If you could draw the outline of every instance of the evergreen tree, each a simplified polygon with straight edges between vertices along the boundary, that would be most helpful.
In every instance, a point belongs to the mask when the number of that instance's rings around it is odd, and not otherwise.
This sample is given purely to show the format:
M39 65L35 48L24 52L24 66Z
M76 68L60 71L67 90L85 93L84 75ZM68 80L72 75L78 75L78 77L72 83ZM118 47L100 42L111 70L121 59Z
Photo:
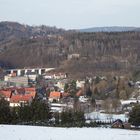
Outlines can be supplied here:
M75 96L77 91L76 86L76 82L77 81L73 80L70 85L70 89L69 87L70 91L69 91L72 97L74 97Z
M67 127L75 126L79 126L77 127L81 126L80 127L84 125L85 123L85 121L84 112L80 111L69 110L65 112L62 112L61 115L61 125L64 126L69 126Z
M1 100L0 98L0 123L6 124L11 123L11 114L9 104L7 101L2 98Z
M54 115L55 120L54 124L55 122L55 125L59 125L60 123L60 114L56 112Z
M50 114L49 106L45 103L42 101L38 99L34 99L33 102L32 101L30 108L31 106L32 119L34 122L39 121L48 121L50 118L51 117Z
M11 109L11 121L12 119L11 123L14 124L16 124L21 121L18 120L20 119L19 116L19 107L14 107L12 108Z
M21 122L28 122L32 121L32 116L31 107L29 106L22 106L24 107L20 107L19 112L19 118Z
M64 87L64 91L67 92L69 87L68 83L66 83Z
M137 105L134 107L133 108L129 115L129 121L132 125L139 126L140 126L140 105Z
M51 117L50 110L48 105L42 101L38 99L34 99L30 105L25 105L27 106L20 107L19 112L19 118L21 122L31 122L35 123L39 121L40 122L48 122L48 121Z

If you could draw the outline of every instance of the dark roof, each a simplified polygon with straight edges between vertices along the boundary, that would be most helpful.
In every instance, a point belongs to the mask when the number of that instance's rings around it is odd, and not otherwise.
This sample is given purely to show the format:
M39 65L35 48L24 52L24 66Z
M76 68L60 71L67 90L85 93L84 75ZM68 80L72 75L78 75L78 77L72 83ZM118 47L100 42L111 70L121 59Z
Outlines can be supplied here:
M123 121L120 119L115 120L113 123L119 123L123 124Z

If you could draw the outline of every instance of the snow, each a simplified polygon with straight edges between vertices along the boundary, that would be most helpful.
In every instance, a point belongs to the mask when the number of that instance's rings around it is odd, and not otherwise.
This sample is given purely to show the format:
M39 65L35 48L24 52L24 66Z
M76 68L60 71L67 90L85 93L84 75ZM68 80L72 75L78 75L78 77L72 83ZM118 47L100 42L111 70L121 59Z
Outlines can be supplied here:
M125 122L126 120L127 122L128 118L125 114L109 114L97 112L91 112L93 113L89 113L85 114L86 119L88 119L96 121L108 122L118 120L116 119L120 119Z
M140 100L132 99L130 100L121 100L121 104L124 105L128 105L132 103L135 103L140 102Z
M103 140L101 139L108 140L136 140L140 139L140 131L128 130L120 129L102 128L60 128L46 127L28 126L24 126L6 125L0 125L0 140L95 140Z

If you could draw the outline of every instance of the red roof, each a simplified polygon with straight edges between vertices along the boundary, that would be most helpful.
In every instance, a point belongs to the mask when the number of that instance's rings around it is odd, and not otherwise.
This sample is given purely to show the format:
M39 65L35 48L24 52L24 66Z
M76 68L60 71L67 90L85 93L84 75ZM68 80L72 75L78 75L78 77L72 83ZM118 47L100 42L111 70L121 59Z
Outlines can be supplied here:
M4 96L6 98L10 98L10 102L14 102L18 103L19 101L23 101L27 102L34 98L35 98L36 95L35 88L21 88L11 87L13 88L9 88L2 90L0 90L0 95ZM16 95L12 94L12 91L16 91Z
M61 92L59 92L53 91L55 92L51 92L49 97L52 98L60 98L61 96Z
M10 98L12 93L11 92L10 90L0 90L0 95L1 95L7 98Z
M21 94L25 93L25 89L23 88L11 87L5 89L3 90L10 91L17 91L17 93Z
M34 94L36 94L36 88L34 87L27 87L29 88L25 88L25 93Z
M25 96L31 97L35 98L36 94L36 92L32 92L34 93L25 94Z
M36 88L34 87L27 87L26 86L25 91L36 92Z
M7 88L3 90L10 91L17 91L17 94L23 94L28 92L29 93L35 93L36 91L35 87L31 87L30 89L30 87L26 88L21 88L13 87L9 87L11 88Z
M35 97L29 94L24 94L26 95L13 95L10 100L10 102L14 103L12 102L17 103L19 102L22 101L28 102L34 98Z
M77 95L78 97L82 95L83 93L82 89L81 89L76 93L76 97Z

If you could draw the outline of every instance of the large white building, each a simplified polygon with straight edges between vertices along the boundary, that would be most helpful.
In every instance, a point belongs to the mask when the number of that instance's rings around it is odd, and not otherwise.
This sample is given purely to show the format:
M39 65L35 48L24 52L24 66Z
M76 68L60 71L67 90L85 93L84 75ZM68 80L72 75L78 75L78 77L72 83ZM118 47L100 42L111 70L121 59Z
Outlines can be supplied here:
M5 76L4 79L4 81L8 82L10 85L18 87L24 86L24 87L28 86L28 77L22 76L17 76L13 77L9 76Z

